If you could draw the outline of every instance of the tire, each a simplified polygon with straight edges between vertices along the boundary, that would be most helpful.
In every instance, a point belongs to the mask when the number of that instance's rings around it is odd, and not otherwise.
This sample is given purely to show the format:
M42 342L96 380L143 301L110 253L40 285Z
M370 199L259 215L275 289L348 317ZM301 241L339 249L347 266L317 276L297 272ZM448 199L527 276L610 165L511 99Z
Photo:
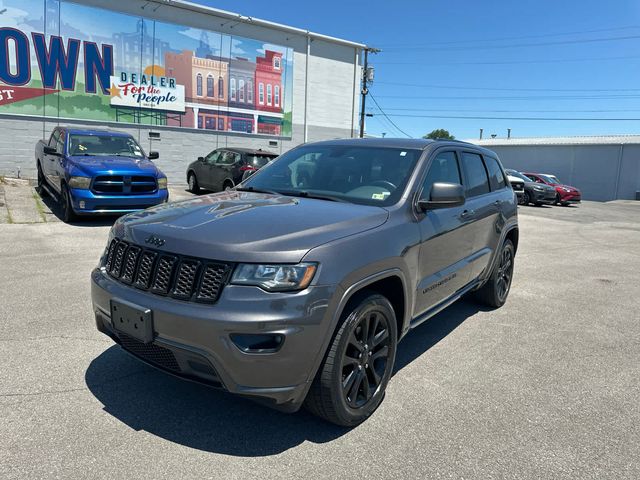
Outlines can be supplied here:
M554 202L554 205L558 205L562 202L561 201L559 194L558 195L557 193L556 198Z
M522 204L525 205L529 205L530 201L530 197L528 193L528 192L525 191L523 196L523 200Z
M44 175L42 171L41 165L38 161L37 166L37 190L41 197L44 197L47 193L47 191L44 187L46 181Z
M515 249L511 240L507 239L503 244L493 270L490 277L484 285L475 294L476 300L483 304L493 308L498 308L504 305L508 296L513 276Z
M191 172L188 176L188 190L192 193L197 194L200 192L200 188L195 173Z
M362 423L375 411L383 400L386 388L393 371L397 344L397 327L395 313L388 299L381 295L370 292L362 292L349 302L342 316L342 320L325 356L324 360L313 382L304 404L309 411L327 421L341 426L352 427Z
M60 198L60 202L62 210L62 218L63 222L68 223L75 221L77 217L72 207L71 195L66 185L63 184L61 193Z
M225 181L223 185L223 186L222 190L225 191L231 190L234 186L231 182L227 181Z

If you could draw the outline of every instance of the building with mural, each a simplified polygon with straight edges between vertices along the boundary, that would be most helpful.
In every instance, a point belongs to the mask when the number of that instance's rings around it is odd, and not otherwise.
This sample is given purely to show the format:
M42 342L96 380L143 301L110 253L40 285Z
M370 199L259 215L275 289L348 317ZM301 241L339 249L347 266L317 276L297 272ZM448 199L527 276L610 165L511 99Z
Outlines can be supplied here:
M161 151L160 163L165 171L181 173L186 162L222 145L269 149L279 153L304 141L353 136L357 130L361 53L364 45L254 18L243 16L179 0L0 0L0 57L6 60L0 63L0 130L12 133L0 137L0 175L10 175L19 169L28 175L34 173L32 146L56 124L83 125L114 128L134 133L147 148Z

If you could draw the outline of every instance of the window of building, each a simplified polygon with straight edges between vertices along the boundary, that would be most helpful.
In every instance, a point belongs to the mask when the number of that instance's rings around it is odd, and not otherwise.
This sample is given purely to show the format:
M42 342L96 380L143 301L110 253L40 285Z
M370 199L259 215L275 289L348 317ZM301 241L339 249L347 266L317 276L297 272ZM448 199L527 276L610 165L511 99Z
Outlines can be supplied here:
M218 130L223 131L225 130L225 123L224 118L218 118Z
M224 81L223 77L220 76L218 80L218 97L220 98L224 98Z
M259 83L259 104L263 105L264 103L264 85L263 83Z
M274 105L277 107L281 106L280 105L280 87L279 85L275 85L274 90Z
M451 151L439 153L433 160L431 164L423 185L421 198L425 200L430 200L431 191L434 183L443 182L461 184L460 172L455 153Z
M272 105L272 86L271 84L267 84L267 105Z
M209 116L206 117L205 125L205 129L211 130L215 130L215 117Z
M462 162L466 177L466 193L467 197L472 197L484 194L490 191L489 181L486 169L482 160L482 158L479 154L463 152L462 155Z
M503 173L496 159L488 156L484 156L485 165L489 173L489 177L491 188L493 191L506 187L506 182Z
M247 83L247 102L252 104L253 102L253 85L252 81L249 80Z
M241 80L240 78L238 86L239 90L239 100L240 102L244 102L245 100L245 82L242 78Z
M199 115L198 116L198 122L197 120L198 125L197 129L203 129L203 116Z
M202 96L203 94L203 80L202 75L198 73L196 77L196 95L198 96Z
M236 79L232 77L230 80L230 100L232 101L236 101L237 96L236 87Z
M279 70L281 69L281 61L280 57L276 56L274 58L274 69Z
M207 97L211 97L210 98L214 97L214 80L212 76L208 74L207 81Z

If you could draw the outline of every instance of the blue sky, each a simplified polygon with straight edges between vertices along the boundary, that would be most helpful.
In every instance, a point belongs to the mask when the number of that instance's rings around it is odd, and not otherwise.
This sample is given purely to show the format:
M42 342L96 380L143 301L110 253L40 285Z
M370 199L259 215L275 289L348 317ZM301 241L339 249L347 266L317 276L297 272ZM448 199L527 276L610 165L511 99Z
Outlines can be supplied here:
M446 128L458 138L475 138L482 127L487 135L505 136L508 127L514 136L587 135L640 132L640 2L633 0L597 1L593 0L483 1L436 1L430 0L394 1L325 0L321 2L282 0L277 2L216 0L192 0L219 8L365 43L384 50L370 59L376 68L376 80L371 90L373 96L399 129L412 136L420 136L436 128ZM403 136L382 114L369 98L367 111L377 114L366 124L370 133ZM626 118L639 119L627 121L534 120L462 118L429 118L425 116L447 117Z

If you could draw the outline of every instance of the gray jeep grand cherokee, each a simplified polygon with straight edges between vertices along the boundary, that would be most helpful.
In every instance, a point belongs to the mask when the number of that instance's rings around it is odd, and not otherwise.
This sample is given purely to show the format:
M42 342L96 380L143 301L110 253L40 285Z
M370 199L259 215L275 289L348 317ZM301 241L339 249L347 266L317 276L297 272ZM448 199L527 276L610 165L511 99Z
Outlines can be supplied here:
M233 190L156 207L120 218L112 228L104 255L92 275L92 297L97 328L139 359L175 375L245 395L287 411L296 411L304 403L312 412L338 425L353 426L365 420L380 405L393 370L398 341L409 331L469 292L488 306L499 307L506 301L511 283L518 236L516 199L495 153L470 144L446 141L379 139L353 139L305 144L286 153Z

